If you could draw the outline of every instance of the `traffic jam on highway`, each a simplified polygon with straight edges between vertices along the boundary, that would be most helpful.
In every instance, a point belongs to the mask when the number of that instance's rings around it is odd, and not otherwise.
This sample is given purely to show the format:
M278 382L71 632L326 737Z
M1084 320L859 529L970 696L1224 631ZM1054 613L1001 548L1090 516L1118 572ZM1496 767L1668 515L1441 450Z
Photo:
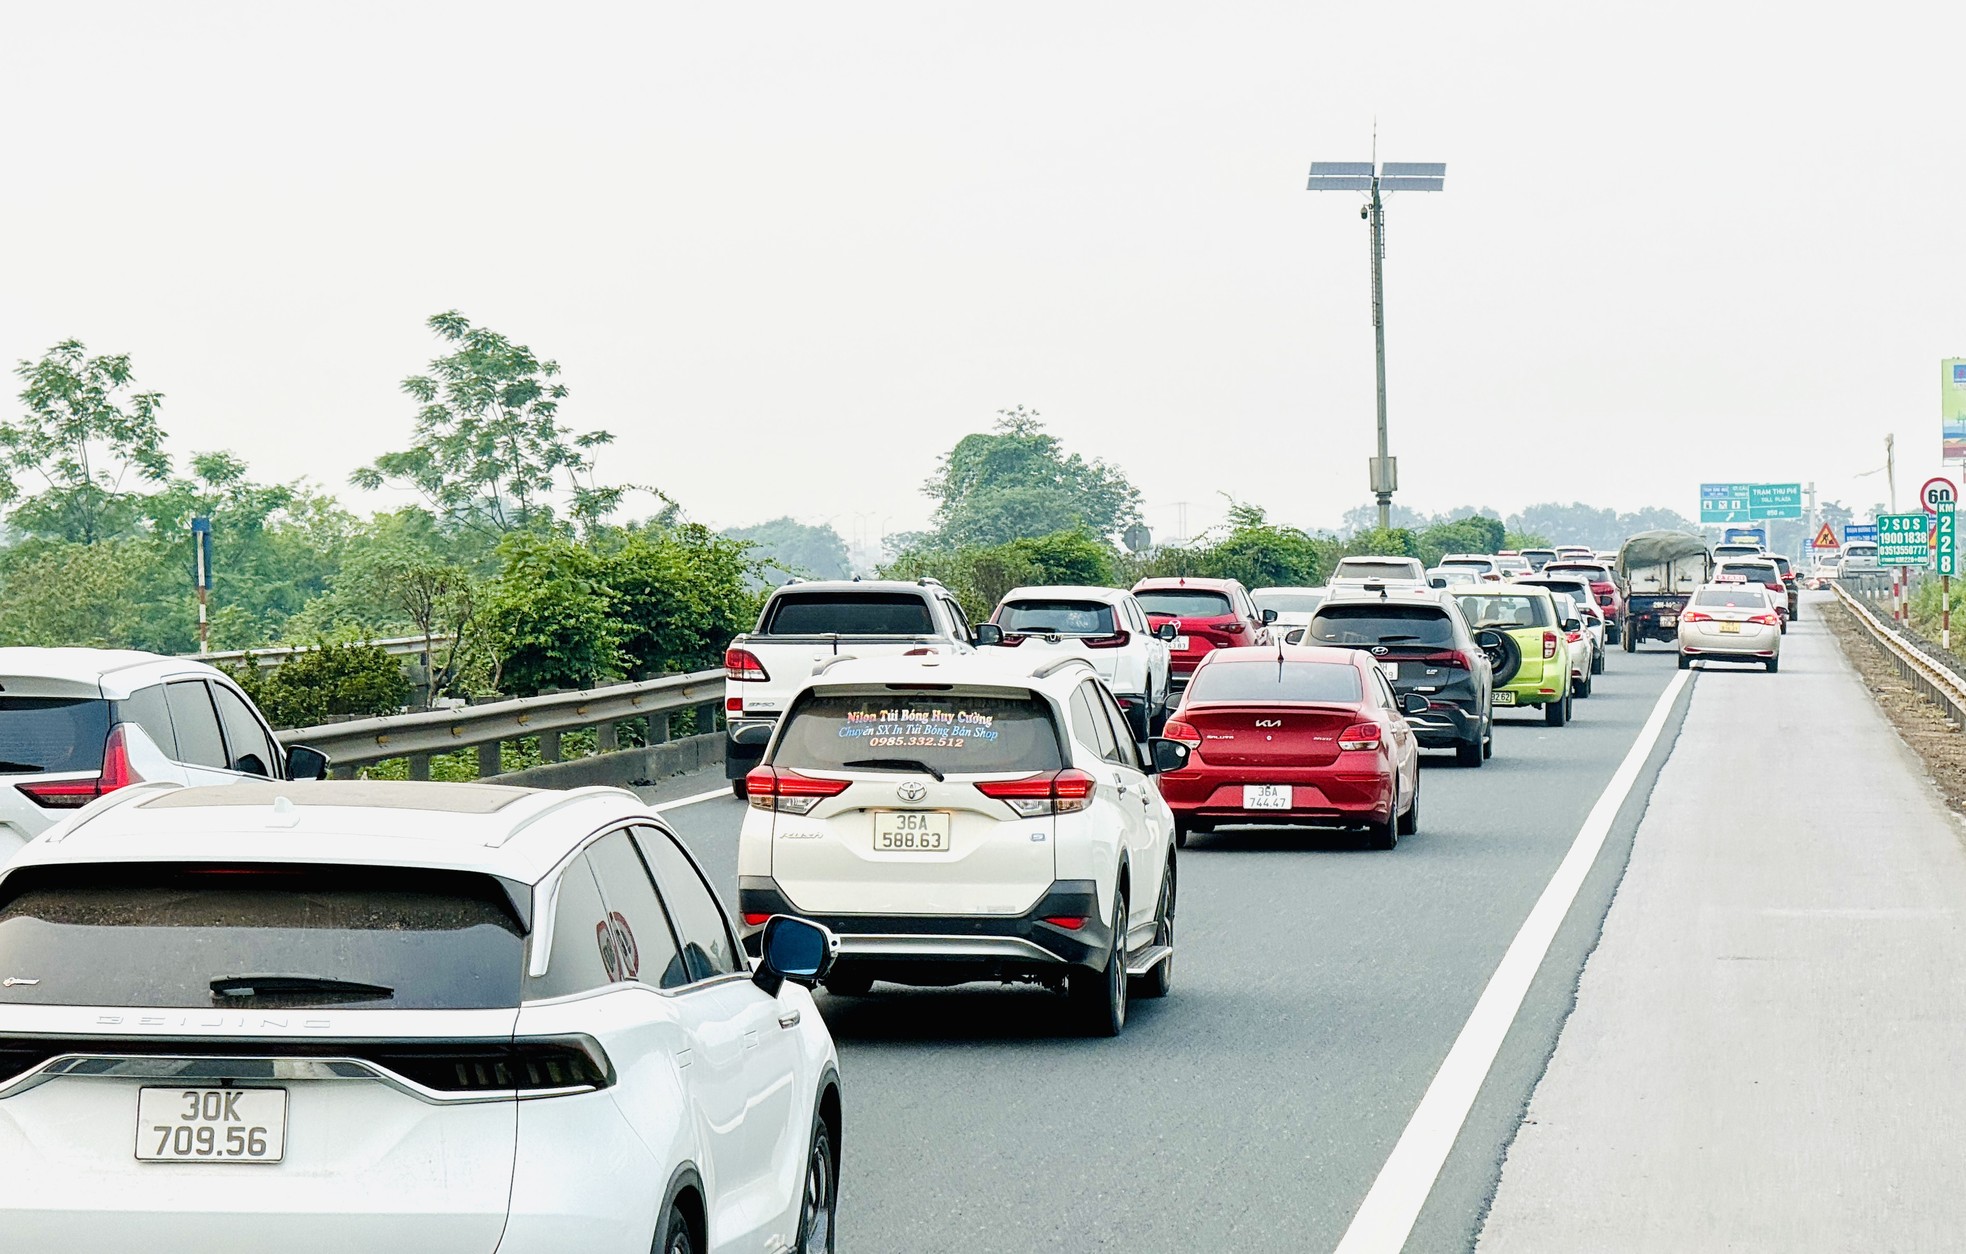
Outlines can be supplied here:
M1425 782L1439 763L1474 771L1509 747L1508 720L1567 728L1618 650L1669 642L1680 662L1748 662L1776 671L1800 576L1760 547L1648 531L1609 554L1578 547L1449 556L1430 569L1407 557L1348 556L1321 587L1247 589L1232 579L1150 578L1131 587L1016 587L978 624L934 580L787 582L726 652L727 779L743 805L733 884L720 883L663 814L624 791L327 779L324 755L280 742L232 680L202 663L107 650L0 649L1 823L24 841L0 872L0 1165L9 1181L8 1240L19 1249L189 1248L206 1232L230 1249L259 1216L310 1216L302 1249L569 1250L834 1249L846 1128L842 1067L825 1017L880 991L990 983L1051 988L1062 1029L1098 1038L1123 1033L1133 1001L1169 997L1180 953L1181 853L1194 840L1335 828L1367 850L1390 851L1421 830Z

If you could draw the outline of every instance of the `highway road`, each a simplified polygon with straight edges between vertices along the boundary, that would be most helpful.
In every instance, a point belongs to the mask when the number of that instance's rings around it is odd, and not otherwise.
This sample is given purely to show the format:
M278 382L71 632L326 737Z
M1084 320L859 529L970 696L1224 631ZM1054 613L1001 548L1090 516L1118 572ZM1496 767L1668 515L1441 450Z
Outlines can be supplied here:
M1135 1001L1126 1033L1116 1040L1083 1040L1064 1029L1062 999L1043 991L976 985L953 991L878 990L871 998L820 998L841 1053L848 1105L839 1248L859 1254L918 1254L922 1251L1333 1249L1340 1242L1507 950L1657 707L1661 730L1539 969L1430 1191L1424 1169L1386 1183L1391 1192L1426 1198L1407 1248L1432 1251L1470 1248L1496 1185L1505 1151L1553 1047L1631 847L1648 789L1669 749L1692 687L1662 703L1676 671L1672 652L1655 645L1635 656L1617 652L1570 727L1549 729L1537 714L1504 716L1493 762L1475 771L1433 754L1424 759L1422 831L1389 853L1369 852L1342 835L1235 832L1196 836L1183 853L1176 992L1162 1003ZM667 812L719 883L733 889L740 804L725 797ZM658 802L717 785L701 777L664 782Z

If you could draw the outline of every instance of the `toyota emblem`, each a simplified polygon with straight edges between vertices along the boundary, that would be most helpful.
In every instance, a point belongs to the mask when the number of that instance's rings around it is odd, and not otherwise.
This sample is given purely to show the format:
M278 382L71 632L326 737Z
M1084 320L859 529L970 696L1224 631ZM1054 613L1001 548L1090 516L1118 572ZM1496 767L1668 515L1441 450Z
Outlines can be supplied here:
M897 795L901 801L909 803L919 802L925 798L927 790L923 784L913 781L901 783L897 788Z

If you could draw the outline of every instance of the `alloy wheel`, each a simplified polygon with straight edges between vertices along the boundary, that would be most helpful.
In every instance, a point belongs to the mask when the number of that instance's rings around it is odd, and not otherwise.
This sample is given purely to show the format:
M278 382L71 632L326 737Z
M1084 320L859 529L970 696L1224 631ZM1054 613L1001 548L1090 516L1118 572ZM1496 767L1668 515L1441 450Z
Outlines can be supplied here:
M822 1121L815 1131L804 1182L798 1248L801 1254L830 1254L833 1249L833 1223L835 1208L834 1179L829 1131Z

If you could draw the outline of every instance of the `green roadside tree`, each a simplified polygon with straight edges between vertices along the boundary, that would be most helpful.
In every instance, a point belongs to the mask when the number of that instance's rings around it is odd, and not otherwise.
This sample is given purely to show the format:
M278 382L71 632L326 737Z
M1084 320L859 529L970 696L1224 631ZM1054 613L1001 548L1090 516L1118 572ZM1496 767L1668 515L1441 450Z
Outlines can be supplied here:
M948 549L989 546L1066 531L1085 530L1102 537L1112 537L1139 518L1140 495L1119 469L1103 461L1065 453L1059 441L1044 430L1037 413L1020 407L1003 411L993 432L967 434L945 456L924 490L936 503L933 529L917 547Z
M158 416L163 394L137 390L128 354L91 356L79 340L60 341L35 362L20 360L14 372L24 385L19 395L26 411L14 420L0 424L0 505L11 504L10 525L30 534L90 545L114 536L130 534L138 521L138 485L165 480L171 469ZM32 495L24 495L17 477L36 476L42 484Z
M588 526L605 518L619 506L626 488L595 485L590 452L614 439L606 430L576 433L558 420L559 403L569 394L557 364L452 310L431 317L426 325L455 350L431 362L429 373L405 379L401 388L419 404L409 449L384 454L351 476L354 485L370 491L389 484L414 488L445 522L498 535L550 526L558 520L562 503L568 519Z
M731 638L753 627L761 603L754 589L760 581L758 564L743 541L715 534L700 525L690 524L672 528L652 527L605 533L597 538L598 561L595 577L607 591L612 616L622 630L618 646L628 678L637 679L717 667Z
M490 681L496 690L525 697L550 689L586 688L621 677L623 670L621 644L627 630L615 615L603 558L590 548L562 536L513 531L498 546L503 568L484 595L483 628L491 660Z
M753 556L761 564L764 583L775 585L794 577L830 579L845 578L853 572L845 542L835 529L828 525L805 524L786 516L750 526L725 529L721 534L730 539L747 542L753 546Z

